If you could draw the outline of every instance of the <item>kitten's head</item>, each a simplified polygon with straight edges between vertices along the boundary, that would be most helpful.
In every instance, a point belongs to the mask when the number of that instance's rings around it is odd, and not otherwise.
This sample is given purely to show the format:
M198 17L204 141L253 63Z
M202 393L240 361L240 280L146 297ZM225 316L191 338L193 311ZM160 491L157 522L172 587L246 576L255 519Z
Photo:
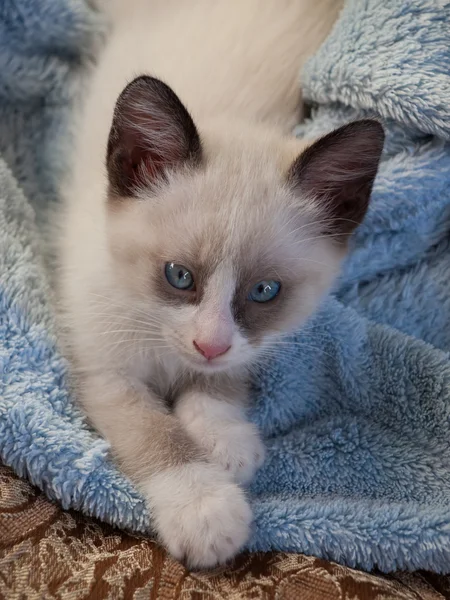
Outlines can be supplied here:
M112 259L117 285L146 323L149 344L178 357L189 369L210 373L239 368L253 363L258 356L276 351L275 340L299 327L329 289L345 256L348 237L365 215L383 144L383 129L376 121L359 121L338 129L300 153L298 142L249 131L232 133L222 126L202 129L202 140L191 117L173 91L154 77L140 77L127 86L117 102L107 152L107 168L109 180L108 223Z

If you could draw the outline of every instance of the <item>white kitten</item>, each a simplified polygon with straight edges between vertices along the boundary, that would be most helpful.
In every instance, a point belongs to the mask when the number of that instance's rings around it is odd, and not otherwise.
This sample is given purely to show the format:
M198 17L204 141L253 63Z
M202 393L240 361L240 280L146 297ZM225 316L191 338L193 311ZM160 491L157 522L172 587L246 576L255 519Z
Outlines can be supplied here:
M275 340L299 327L331 285L346 251L346 239L365 214L383 142L381 125L363 120L340 129L303 151L302 143L285 135L295 122L298 103L297 74L305 56L317 47L337 14L334 0L190 0L131 1L109 3L116 25L91 81L77 135L72 176L63 191L66 199L60 248L62 302L70 330L70 349L79 377L81 401L92 423L110 442L117 461L144 494L159 537L174 556L194 567L208 567L232 557L248 539L251 513L240 484L249 481L263 461L264 449L255 427L245 420L248 368L276 350ZM153 76L161 76L171 87Z

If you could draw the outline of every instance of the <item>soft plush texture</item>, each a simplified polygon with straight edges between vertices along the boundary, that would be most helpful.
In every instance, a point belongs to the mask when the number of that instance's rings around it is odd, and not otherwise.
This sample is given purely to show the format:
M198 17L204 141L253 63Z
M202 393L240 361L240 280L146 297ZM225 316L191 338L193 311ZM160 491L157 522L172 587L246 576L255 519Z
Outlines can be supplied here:
M354 237L352 251L334 293L291 344L254 382L254 418L267 438L268 458L250 491L256 522L249 549L298 551L365 568L450 570L450 299L449 227L450 223L450 3L438 0L348 0L338 23L318 54L309 62L303 77L305 97L318 105L311 121L299 128L298 135L314 136L361 114L381 115L387 131L386 149L367 218ZM98 15L81 0L3 2L0 12L0 310L0 451L2 460L67 507L71 507L133 531L148 532L152 524L138 495L109 461L107 444L87 428L67 388L67 366L56 347L54 320L39 231L44 231L48 205L57 201L57 184L64 167L64 144L71 143L66 126L72 100L101 31Z

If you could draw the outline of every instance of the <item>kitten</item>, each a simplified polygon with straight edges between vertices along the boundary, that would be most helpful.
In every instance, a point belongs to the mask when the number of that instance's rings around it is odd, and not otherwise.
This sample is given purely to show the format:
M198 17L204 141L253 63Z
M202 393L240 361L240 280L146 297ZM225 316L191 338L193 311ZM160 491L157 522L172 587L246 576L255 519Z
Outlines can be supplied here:
M79 371L80 400L92 424L110 443L117 462L144 495L158 536L172 554L193 567L208 567L230 559L248 540L252 515L241 485L249 482L264 459L264 448L256 428L245 419L248 373L254 364L276 351L278 338L298 328L312 312L335 278L346 252L348 236L365 215L383 143L382 127L368 119L345 126L304 149L304 144L286 135L297 118L297 74L305 56L317 48L336 15L337 3L332 0L250 0L134 1L110 3L116 24L92 78L77 131L73 171L62 192L65 198L60 245L61 293L74 367Z

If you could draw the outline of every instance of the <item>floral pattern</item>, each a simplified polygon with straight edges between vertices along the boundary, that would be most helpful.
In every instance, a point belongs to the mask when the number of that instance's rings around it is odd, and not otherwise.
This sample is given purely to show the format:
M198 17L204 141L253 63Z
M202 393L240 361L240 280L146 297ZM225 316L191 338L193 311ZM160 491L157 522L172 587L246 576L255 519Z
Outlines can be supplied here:
M25 481L18 478L7 468L0 465L0 598L7 600L83 600L87 599L104 600L221 600L225 599L278 600L439 600L450 598L450 578L424 573L398 573L390 577L360 572L315 558L296 554L278 553L243 555L228 567L200 573L190 572L173 560L152 540L130 535L77 513L64 511Z

